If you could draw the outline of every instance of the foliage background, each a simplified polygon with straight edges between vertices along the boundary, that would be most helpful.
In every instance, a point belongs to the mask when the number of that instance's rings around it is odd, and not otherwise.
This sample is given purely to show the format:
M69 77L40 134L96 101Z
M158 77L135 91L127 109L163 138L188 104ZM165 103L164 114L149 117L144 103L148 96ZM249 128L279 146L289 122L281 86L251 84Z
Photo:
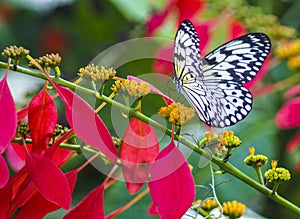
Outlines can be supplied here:
M99 53L105 49L118 43L131 38L144 36L145 21L153 11L166 5L168 1L134 0L125 1L119 0L61 0L53 1L5 0L0 2L0 51L9 45L21 45L31 50L31 55L37 57L50 52L59 52L63 59L61 65L62 77L71 80L75 80L79 68L85 66ZM278 129L274 122L275 114L284 102L283 91L273 94L263 96L255 100L254 108L247 120L237 125L234 130L243 141L243 146L235 152L230 161L251 176L256 177L254 171L250 168L245 166L243 162L244 157L248 155L248 147L255 146L258 153L268 154L269 160L275 159L279 160L279 166L286 166L292 173L292 180L288 183L280 186L279 193L293 202L300 205L300 192L298 188L300 180L299 173L294 168L300 154L299 150L292 153L286 153L286 144L298 129L285 131ZM298 218L295 214L288 210L281 207L239 181L225 174L216 178L219 183L230 178L230 182L224 183L217 188L218 195L221 201L237 200L244 203L253 210L268 218ZM282 24L294 27L299 31L300 23L300 2L296 0L250 0L246 1L236 0L222 2L230 7L235 4L243 4L247 2L262 9L263 13L276 15ZM9 82L20 108L23 104L28 103L32 94L37 91L42 81L29 77L25 77L11 73ZM104 178L97 170L90 166L81 172L74 194L73 205L78 202ZM105 210L107 214L133 198L126 193L125 183L118 183L105 192ZM120 77L125 77L128 73L137 75L147 72L151 72L151 60L141 60L117 70ZM154 218L147 215L146 211L150 202L150 197L146 197L142 201L125 212L120 218ZM274 83L293 74L287 69L286 63L281 62L272 69L266 77L264 83ZM211 179L207 168L201 169L194 168L193 173L197 184L208 185ZM170 28L163 34L172 39L177 31ZM56 218L61 217L62 211L51 213L47 218ZM190 161L196 168L198 156L192 156ZM83 156L72 165L76 166L84 160ZM200 199L205 192L199 189L197 194ZM218 7L217 1L210 1L212 7ZM152 105L158 105L154 98ZM65 123L63 116L59 123ZM41 6L39 2L44 2Z

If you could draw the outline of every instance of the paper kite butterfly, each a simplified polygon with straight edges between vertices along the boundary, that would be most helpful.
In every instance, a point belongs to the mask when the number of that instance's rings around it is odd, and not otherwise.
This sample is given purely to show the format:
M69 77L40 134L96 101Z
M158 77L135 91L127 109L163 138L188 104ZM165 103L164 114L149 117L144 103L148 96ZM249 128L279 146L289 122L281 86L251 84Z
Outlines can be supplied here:
M260 69L271 49L271 42L267 35L260 33L250 33L235 39L222 45L201 59L200 57L199 40L193 24L190 21L186 20L181 23L175 38L174 47L173 62L175 74L173 80L179 93L182 93L189 103L194 109L201 120L208 125L215 127L224 127L233 125L242 120L248 115L252 108L252 96L249 90L242 85L252 80Z

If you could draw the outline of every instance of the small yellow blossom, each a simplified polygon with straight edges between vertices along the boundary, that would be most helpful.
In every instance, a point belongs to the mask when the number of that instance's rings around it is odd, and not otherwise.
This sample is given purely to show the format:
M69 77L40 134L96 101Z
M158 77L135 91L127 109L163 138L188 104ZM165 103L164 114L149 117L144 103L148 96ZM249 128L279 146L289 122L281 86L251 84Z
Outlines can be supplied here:
M291 57L288 59L287 64L288 68L292 70L299 70L300 68L300 54L297 55L292 57Z
M278 24L271 26L265 26L265 27L260 29L260 31L265 33L272 38L279 38L288 39L295 38L297 35L297 30L294 28Z
M14 45L14 46L7 47L3 50L2 55L5 56L9 57L15 60L17 60L23 57L24 57L29 54L30 51L26 49L25 49L22 47L18 47Z
M295 56L300 54L300 40L299 38L291 41L286 41L276 48L278 49L275 50L275 54L278 58L282 58L281 59L290 57Z
M131 96L138 98L140 97L145 96L151 92L151 90L148 82L145 82L143 81L139 83L133 80L127 80L129 81L124 83L124 85L120 88L124 91L125 91Z
M207 145L208 143L213 142L219 142L219 137L216 135L215 134L213 131L209 131L211 132L206 132L205 134L205 138L204 138L201 140L199 145L202 147Z
M50 67L53 68L59 66L61 62L61 57L58 53L54 54L53 53L51 54L47 54L43 56L38 58L39 59L35 59L36 62L44 68L46 67ZM28 65L29 67L33 68L37 68L37 66L31 60Z
M250 147L249 150L250 155L248 156L244 159L244 163L246 163L246 164L255 168L258 167L260 167L267 163L268 159L266 156L262 155L254 155L255 151L255 148L254 147Z
M269 170L265 172L265 176L268 181L271 182L278 184L282 183L291 179L291 175L289 171L286 169L281 167L277 167L277 161L272 161L271 165L272 169L269 169Z
M209 199L205 201L204 202L201 207L203 209L206 211L210 211L218 206L217 201L214 199Z
M84 68L80 68L78 74L79 76L88 80L102 83L105 81L107 81L112 78L116 75L116 71L111 68L106 69L104 66L99 67L94 65L95 64L90 64L92 65L89 65Z
M204 211L210 212L210 211L218 206L217 201L214 199L212 199L202 200L199 199L192 204L192 205L196 211L199 211L201 209L206 210Z
M117 93L121 88L122 86L123 88L124 84L129 82L129 80L116 80L114 84L112 85L111 90L115 93Z
M193 168L194 167L190 164L188 164L189 166L190 171L192 172Z
M236 136L235 136L233 131L224 131L222 135L219 136L221 144L225 146L227 148L235 148L241 145L242 141Z
M166 118L172 123L176 124L177 125L182 125L195 116L195 113L193 109L185 106L183 104L179 103L173 103L167 106L163 107L161 107L157 113Z
M243 204L235 200L230 202L225 202L222 204L223 210L223 214L229 217L230 218L238 218L242 216L245 212L245 210L246 206Z

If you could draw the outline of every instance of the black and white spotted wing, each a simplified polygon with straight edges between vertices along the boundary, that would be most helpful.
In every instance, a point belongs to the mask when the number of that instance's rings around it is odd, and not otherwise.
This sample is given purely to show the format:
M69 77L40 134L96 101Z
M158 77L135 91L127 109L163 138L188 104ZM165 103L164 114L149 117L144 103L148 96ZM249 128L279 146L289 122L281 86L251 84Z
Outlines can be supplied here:
M242 36L227 43L219 47L207 55L202 59L200 58L199 41L197 34L191 22L186 20L181 23L175 38L173 60L175 75L173 79L176 85L178 92L183 94L190 104L195 110L200 119L210 126L219 127L223 127L232 125L245 118L252 109L252 94L242 85L252 80L261 67L271 49L271 44L269 39L264 33L252 33Z

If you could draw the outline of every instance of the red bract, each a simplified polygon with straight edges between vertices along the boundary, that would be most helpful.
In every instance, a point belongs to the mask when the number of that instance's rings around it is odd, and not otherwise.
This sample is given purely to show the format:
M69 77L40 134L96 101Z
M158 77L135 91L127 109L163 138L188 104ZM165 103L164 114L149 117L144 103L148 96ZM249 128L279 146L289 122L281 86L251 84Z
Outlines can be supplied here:
M193 177L189 168L189 166L184 156L181 151L177 148L172 140L168 146L163 150L159 154L156 159L152 167L150 180L149 184L150 192L153 202L157 207L160 215L162 219L177 219L181 218L192 204L194 200L195 196L195 187Z
M158 209L157 208L153 202L151 202L150 206L148 208L148 214L152 216L159 215Z
M116 162L118 157L118 153L109 132L99 116L89 104L87 103L80 97L70 90L60 86L54 82L49 78L62 99L66 105L66 113L67 119L70 125L79 138L83 140L85 143L90 145L96 148L100 151L109 159L113 162Z
M8 70L9 70L7 67L4 77L0 82L0 116L1 120L0 127L0 154L2 154L5 150L8 144L13 137L15 133L17 126L17 117L16 110L13 98L7 83ZM8 67L10 63L10 61L9 60Z
M5 160L1 154L0 156L0 188L4 187L8 181L9 177L9 171Z
M28 110L28 121L29 129L32 140L32 151L39 154L45 150L53 135L57 123L58 115L57 117L56 107L52 99L48 93L45 85L44 89L39 92L30 102Z
M41 193L35 193L30 199L20 210L17 215L15 219L24 219L28 218L33 219L38 219L42 218L47 214L60 208L60 207L52 202L48 201ZM73 192L75 185L78 173L77 169L72 171L65 174L65 175L68 181L69 187L71 192ZM38 208L32 207L34 206L39 206Z
M68 213L64 216L64 219L84 218L93 219L104 219L104 201L103 203L104 197L104 189L102 185L91 191L80 203L79 203Z
M24 147L20 145L17 143L12 143L8 145L6 152L6 157L7 161L11 168L15 171L19 171L25 164L25 151ZM22 151L22 153L23 154L19 155L21 153L18 153ZM18 148L16 149L16 151L14 147Z
M46 157L33 153L29 153L26 158L26 169L31 180L35 185L39 191L45 198L61 207L65 209L69 208L71 204L71 194L68 182L65 176L53 161Z
M128 126L124 135L120 151L120 157L122 164L122 168L127 187L129 193L132 194L136 193L143 185L147 181L151 168L151 166L157 155L159 151L159 146L157 137L154 129L149 125L135 118L132 118Z
M7 218L6 215L9 208L11 204L12 189L11 186L7 186L4 188L0 189L0 218L6 219Z

